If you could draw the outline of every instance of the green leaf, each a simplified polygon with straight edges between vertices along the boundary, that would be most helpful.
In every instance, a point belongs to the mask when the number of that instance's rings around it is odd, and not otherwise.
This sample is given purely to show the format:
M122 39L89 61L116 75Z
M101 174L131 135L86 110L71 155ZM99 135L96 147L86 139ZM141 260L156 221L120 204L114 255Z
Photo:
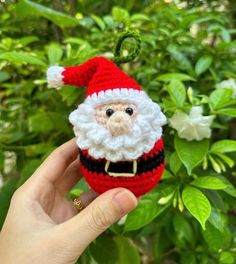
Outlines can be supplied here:
M169 205L168 204L164 206L159 204L158 205L158 200L162 197L161 193L157 193L154 191L151 192L142 197L138 204L138 205L132 212L128 214L125 224L125 228L124 229L127 233L127 231L136 230L146 225L159 215L165 210L166 210Z
M190 183L193 185L197 187L209 189L219 190L224 189L228 186L227 185L219 179L215 177L209 176L205 176L203 177L199 177L192 182Z
M193 187L188 186L187 188L186 186L182 193L182 197L184 204L188 210L199 222L204 230L205 230L205 224L210 215L211 211L211 206L208 199L207 198L201 191Z
M176 80L172 80L168 86L167 85L167 90L170 95L170 96L172 100L176 105L182 107L186 99L186 92L184 84L180 81Z
M231 37L230 33L227 29L223 28L222 27L222 32L221 30L220 35L222 38L226 43L230 43L231 39Z
M234 104L236 103L235 100L232 100L232 90L230 89L218 89L214 91L210 94L209 100L209 104L212 110L216 110L229 105Z
M176 174L179 170L182 164L177 153L178 152L173 152L170 157L169 161L169 165L172 172L176 175Z
M200 57L195 66L195 71L197 75L199 75L206 71L210 66L212 63L212 56L207 55L203 55L205 56Z
M190 76L186 74L178 73L166 73L168 74L163 74L158 76L157 79L157 80L161 81L168 82L175 80L180 81L195 81L195 79Z
M160 263L160 261L163 257L164 252L166 252L170 247L172 243L171 242L169 239L163 239L164 236L165 238L166 233L164 229L162 228L158 228L159 230L152 235L152 241L150 244L153 250L153 254L155 259L155 261L153 261L153 264L156 263ZM149 245L148 246L149 248Z
M186 253L182 253L181 256L181 263L179 264L197 264L196 255L194 253L188 252ZM206 264L207 263L202 262L202 264Z
M186 168L189 175L190 175L193 169L194 168L199 164L200 164L203 159L206 155L208 151L209 147L209 141L205 139L206 140L198 141L188 141L184 139L182 139L177 136L175 138L174 145L175 143L175 148L180 159L183 163Z
M25 154L30 157L32 157L40 155L47 153L49 153L54 150L55 146L54 147L53 142L43 142L39 143L28 145L25 146Z
M98 263L96 262L95 261L92 257L89 251L89 247L87 247L80 256L75 263L76 264L85 264L89 263L90 264L95 263L93 264L97 263L96 264Z
M170 30L169 30L166 28L160 28L159 31L166 36L169 37L171 36L171 34Z
M26 46L34 42L39 41L39 38L35 36L26 36L28 37L24 37L20 39L19 38L19 43L23 45L24 46Z
M223 24L222 20L222 16L220 17L215 14L216 13L212 14L206 13L205 16L197 16L197 18L191 21L191 24L204 24L204 23L212 21L213 22L218 22Z
M231 195L231 196L236 198L236 189L226 178L222 176L218 176L219 179L224 182L227 186L223 191L230 195Z
M114 260L116 260L117 259L119 255L118 253L118 249L117 245L112 238L105 235L101 235L103 236L99 236L89 247L89 251L96 262L96 263L101 264L114 264Z
M177 46L173 44L170 44L167 48L171 55L176 61L179 65L178 65L180 69L187 70L191 71L192 70L192 66L190 61L185 54L181 51L180 52L180 47Z
M35 132L45 132L50 131L54 129L59 129L62 131L69 130L67 129L69 128L64 125L67 124L68 120L67 120L66 116L63 115L56 112L41 112L29 117L29 127L30 131Z
M113 238L118 248L118 257L117 259L113 259L114 262L112 263L117 264L140 264L141 262L140 257L138 251L135 246L131 243L130 242L127 238L119 236L117 236Z
M120 7L113 7L112 10L112 14L114 18L114 20L118 21L116 22L121 22L125 24L128 24L129 20L130 19L129 14L127 10Z
M29 117L29 130L33 132L33 131L42 132L50 131L50 130L54 129L53 120L46 114L48 113L39 113L35 115Z
M236 140L222 140L215 142L211 147L210 152L217 153L217 152L221 153L234 152L236 151Z
M96 23L102 31L104 31L106 26L102 19L99 17L95 15L91 15L91 16Z
M5 60L14 63L18 63L22 64L23 63L27 63L37 65L46 66L46 64L41 60L37 58L37 57L27 53L21 52L11 51L13 52L6 52L1 54L0 56L0 60Z
M219 262L221 264L234 264L235 262L235 255L233 253L225 251L226 252L222 252L220 253Z
M17 187L20 187L34 172L40 165L42 161L39 159L34 159L30 161L23 167L23 168L21 172L21 175L17 185Z
M167 98L163 98L162 101L162 106L164 110L164 112L169 112L167 111L175 112L178 107L168 98L167 100Z
M17 15L24 16L22 17L35 16L41 16L51 21L55 24L63 28L66 27L71 27L81 25L80 21L75 18L70 16L54 10L46 7L37 3L27 0L22 0L17 4L16 9Z
M84 192L89 190L89 186L87 182L86 182L84 178L80 179L74 187L74 188L78 189L82 192Z
M48 49L48 55L49 61L51 65L59 64L59 63L62 57L63 53L63 52L60 46L59 45L54 43L55 44L51 44Z
M133 22L136 21L134 22L139 21L150 21L150 18L146 15L142 13L138 13L133 15L132 15L130 20Z
M207 194L208 199L210 200L211 204L217 208L222 209L220 210L225 211L225 204L221 196L217 190L206 190L208 189L204 190L204 193ZM227 189L222 190L224 191Z
M77 87L71 86L63 86L59 91L60 95L62 96L62 100L66 102L68 106L71 106L81 101L82 98L84 98L85 89L78 89Z
M4 142L2 143L8 142L6 143L11 144L20 140L23 139L24 135L25 134L21 131L14 131L12 132L4 134L6 133L0 133L0 142Z
M70 200L72 200L82 194L82 191L81 190L77 188L72 188L74 189L70 190L69 194L66 195L68 196Z
M234 117L236 117L236 108L224 108L219 110L218 110L213 113L215 113L221 115L226 115Z
M11 179L3 185L0 189L0 203L1 207L0 214L0 231L1 229L1 228L5 219L10 203L11 199L13 194L16 189L17 181L17 179Z
M192 228L188 221L180 214L176 214L174 217L173 222L174 228L177 235L180 241L184 239L189 242L191 243L195 241L194 236Z
M228 232L221 232L212 225L209 223L206 224L206 229L203 231L202 231L204 239L206 242L210 251L215 252L217 252L223 248L228 246L229 234L226 233Z
M211 209L211 214L209 218L209 222L217 229L221 232L223 232L225 227L226 222L225 220L225 216L214 208L213 206Z
M0 71L0 83L5 81L9 79L11 78L9 77L11 77L9 73L5 71Z
M165 169L162 176L162 179L167 179L175 177L166 169Z
M5 157L4 152L2 148L0 148L0 172L4 169Z

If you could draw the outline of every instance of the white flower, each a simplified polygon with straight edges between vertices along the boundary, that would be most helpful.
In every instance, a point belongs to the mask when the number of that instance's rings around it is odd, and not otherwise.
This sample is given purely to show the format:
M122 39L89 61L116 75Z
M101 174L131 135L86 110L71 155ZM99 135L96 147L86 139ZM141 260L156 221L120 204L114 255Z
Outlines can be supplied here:
M235 79L231 79L233 78L226 80L225 80L217 84L216 87L218 89L231 89L233 93L232 92L232 97L235 98L236 98L236 83Z
M201 140L204 138L209 138L211 135L211 131L210 126L214 118L214 116L204 116L202 115L203 109L199 106L194 106L196 107L192 107L188 116L186 113L179 111L175 113L174 114L169 120L170 125L175 129L176 129L179 137L187 139L188 141L195 140Z

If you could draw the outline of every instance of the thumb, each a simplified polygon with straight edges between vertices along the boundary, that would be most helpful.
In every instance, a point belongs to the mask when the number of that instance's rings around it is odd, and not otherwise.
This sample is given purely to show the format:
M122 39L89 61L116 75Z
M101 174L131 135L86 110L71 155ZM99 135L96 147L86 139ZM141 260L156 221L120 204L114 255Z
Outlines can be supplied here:
M133 193L126 189L122 188L117 188L108 191L102 194L98 197L82 211L77 215L62 224L57 226L59 228L60 236L61 241L65 241L62 243L68 248L70 252L75 252L79 255L94 239L104 231L111 225L129 212L137 206L137 200Z

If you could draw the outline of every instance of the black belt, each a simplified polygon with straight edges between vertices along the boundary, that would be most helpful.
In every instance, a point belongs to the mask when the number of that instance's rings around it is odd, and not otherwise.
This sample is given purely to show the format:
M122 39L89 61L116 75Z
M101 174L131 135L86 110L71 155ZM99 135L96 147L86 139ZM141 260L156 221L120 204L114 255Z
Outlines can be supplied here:
M165 159L164 151L163 149L158 151L159 152L155 154L154 153L152 157L150 156L144 159L142 157L137 160L137 163L136 174L139 175L146 172L151 171L156 168L163 164ZM90 157L84 154L80 148L79 150L80 156L80 160L83 166L89 170L89 171L99 173L108 174L105 170L105 165L106 167L107 160L103 159L93 159ZM114 171L117 173L123 173L128 171L132 171L133 163L133 161L120 161L115 163L111 162L109 164L109 169L110 171Z

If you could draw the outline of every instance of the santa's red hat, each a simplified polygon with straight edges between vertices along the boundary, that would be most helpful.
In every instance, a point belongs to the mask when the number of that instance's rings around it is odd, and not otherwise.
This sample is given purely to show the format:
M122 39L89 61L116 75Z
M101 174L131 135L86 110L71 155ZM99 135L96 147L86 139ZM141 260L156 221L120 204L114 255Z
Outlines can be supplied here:
M84 63L78 66L74 66L65 68L58 66L51 66L47 71L47 79L49 87L58 88L64 85L71 85L83 87L87 87L87 99L92 99L95 105L96 103L102 103L106 101L112 100L117 100L134 99L131 101L136 101L137 97L146 97L146 94L142 90L140 86L136 83L137 82L125 73L112 62L104 57L95 57L90 59Z

